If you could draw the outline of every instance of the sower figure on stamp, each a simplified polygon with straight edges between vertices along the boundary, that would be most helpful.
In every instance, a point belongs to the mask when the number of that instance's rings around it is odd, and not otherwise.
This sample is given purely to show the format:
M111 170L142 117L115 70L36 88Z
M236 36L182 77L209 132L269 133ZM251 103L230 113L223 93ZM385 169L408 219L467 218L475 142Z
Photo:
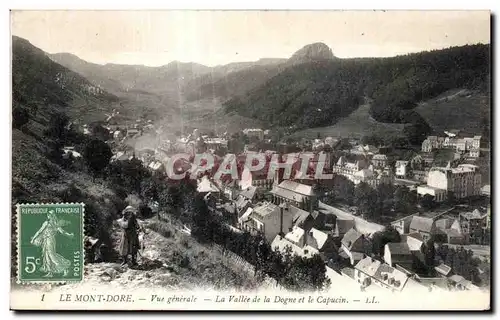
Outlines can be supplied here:
M74 237L73 233L69 233L62 229L62 227L68 225L67 221L58 219L53 210L50 210L47 216L47 220L42 225L40 229L35 233L31 239L31 243L34 245L42 248L42 263L41 270L48 273L44 277L51 277L55 274L63 273L63 277L67 275L71 264L70 260L66 259L60 254L56 252L56 235L59 233L68 237Z
M123 230L119 251L121 256L123 260L122 265L128 264L128 257L130 256L132 265L137 265L137 254L140 246L139 241L139 233L140 227L137 220L136 216L135 211L132 206L128 206L128 207L124 209L122 218L118 220L119 225Z

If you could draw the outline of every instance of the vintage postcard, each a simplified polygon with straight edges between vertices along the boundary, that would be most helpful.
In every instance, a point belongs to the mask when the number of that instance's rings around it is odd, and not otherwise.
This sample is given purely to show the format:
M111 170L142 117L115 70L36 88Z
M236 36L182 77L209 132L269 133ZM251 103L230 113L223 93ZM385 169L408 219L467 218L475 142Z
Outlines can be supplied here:
M380 310L424 310L485 311L491 309L491 54L490 11L12 11L11 16L12 119L11 216L11 278L10 305L13 310Z

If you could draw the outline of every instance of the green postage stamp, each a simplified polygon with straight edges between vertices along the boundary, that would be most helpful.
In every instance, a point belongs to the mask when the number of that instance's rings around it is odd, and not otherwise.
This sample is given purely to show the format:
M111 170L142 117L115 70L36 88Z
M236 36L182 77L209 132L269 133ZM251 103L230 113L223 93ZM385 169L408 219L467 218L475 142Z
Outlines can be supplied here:
M77 282L83 280L84 252L83 240L84 222L84 203L52 203L50 204L17 204L17 248L18 260L17 277L19 283L54 283Z

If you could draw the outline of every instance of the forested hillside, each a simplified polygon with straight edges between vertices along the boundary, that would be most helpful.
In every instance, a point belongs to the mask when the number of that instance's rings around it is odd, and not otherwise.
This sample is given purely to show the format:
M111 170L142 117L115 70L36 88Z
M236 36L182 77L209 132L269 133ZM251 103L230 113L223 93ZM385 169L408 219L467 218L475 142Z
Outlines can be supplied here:
M405 55L389 58L343 59L327 61L319 61L291 66L262 85L242 97L235 98L225 103L225 110L265 121L271 126L287 127L293 129L299 129L332 125L353 111L366 99L371 103L370 114L374 119L380 122L412 124L405 129L416 143L431 130L423 117L412 109L421 101L434 97L450 89L457 88L466 88L489 92L490 66L489 56L490 46L479 44Z
M340 60L336 61L318 61L305 63L290 67L271 79L263 85L240 98L231 99L225 106L227 112L236 111L242 115L258 119L277 126L291 126L296 129L328 125L347 115L355 109L363 100L363 86L359 81L363 76L364 71L361 65L349 60Z
M16 113L30 112L34 117L38 107L43 108L45 118L54 111L64 110L77 118L81 115L87 115L95 110L99 113L110 111L113 105L117 100L115 96L108 93L99 87L91 83L78 74L50 60L43 51L31 45L28 41L18 37L12 37L12 76L13 108Z
M365 92L374 99L371 110L371 115L380 122L405 122L404 115L401 111L415 108L418 102L432 98L448 90L457 88L478 89L484 92L489 92L490 70L490 45L470 45L442 50L413 54L378 60L372 60L370 68L371 80Z

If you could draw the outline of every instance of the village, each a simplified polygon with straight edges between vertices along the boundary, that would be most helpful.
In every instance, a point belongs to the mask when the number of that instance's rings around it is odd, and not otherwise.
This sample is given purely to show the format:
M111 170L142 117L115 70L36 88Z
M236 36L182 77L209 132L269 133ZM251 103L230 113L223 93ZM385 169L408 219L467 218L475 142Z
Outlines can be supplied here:
M486 263L490 258L490 224L489 185L484 183L479 165L475 164L485 150L480 136L461 137L458 131L444 132L442 137L430 136L423 142L421 150L401 158L388 146L363 144L363 139L327 137L298 142L275 142L270 137L270 131L257 128L245 129L236 134L201 134L197 128L187 135L177 133L175 140L161 139L163 127L156 128L151 121L138 120L130 126L106 125L102 127L109 132L107 143L112 146L113 153L112 162L139 159L149 171L164 173L173 154L184 153L191 157L176 162L175 170L196 175L198 193L202 195L211 213L218 214L233 231L262 235L275 251L288 252L304 257L321 256L326 266L326 273L332 284L357 286L363 290L377 288L400 292L412 288L435 290L473 290L478 288L471 279L485 272L479 265L457 267L476 257ZM211 153L218 164L227 154L233 154L238 165L238 179L215 178L211 170L201 171L194 162L195 154ZM292 176L284 178L282 169L269 174L269 160L273 154L278 154L292 163ZM250 170L245 165L246 156L261 152L268 161L261 170ZM138 148L135 142L147 134L155 139L155 148ZM316 180L315 171L318 167L318 161L322 161L320 170L331 175L329 179ZM452 158L435 161L436 150L445 150ZM310 160L308 168L300 163L305 154ZM102 130L90 130L84 126L85 134L92 135ZM66 154L81 156L70 148L64 148ZM158 203L150 203L151 210L158 211ZM373 213L377 202L381 203L377 214Z

